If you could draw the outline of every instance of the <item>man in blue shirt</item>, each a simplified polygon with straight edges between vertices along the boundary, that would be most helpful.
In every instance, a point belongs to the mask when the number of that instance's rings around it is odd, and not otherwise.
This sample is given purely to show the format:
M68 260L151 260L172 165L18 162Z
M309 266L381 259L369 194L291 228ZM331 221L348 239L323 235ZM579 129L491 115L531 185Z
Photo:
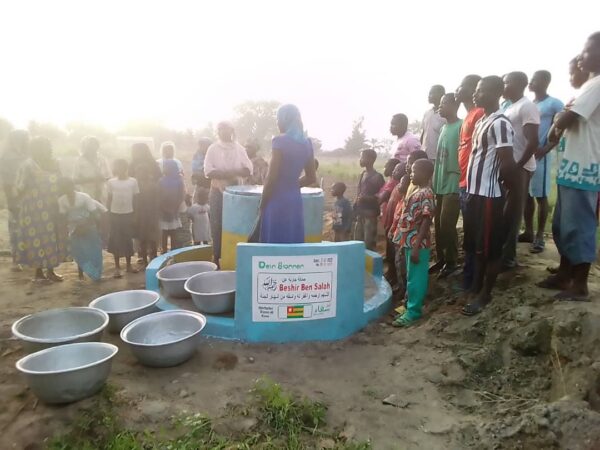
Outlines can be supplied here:
M537 164L529 186L529 197L527 198L524 212L525 230L519 237L519 242L532 242L531 253L541 253L545 248L544 233L549 210L548 199L551 183L551 177L552 155L539 150L536 154ZM564 105L559 99L549 96L547 92L551 79L551 73L545 70L540 70L534 73L529 85L529 90L535 94L534 102L540 113L540 121L538 137L539 148L543 149L547 142L547 136L553 122L554 116L564 109ZM537 231L534 236L533 224L536 202L538 207L537 222Z

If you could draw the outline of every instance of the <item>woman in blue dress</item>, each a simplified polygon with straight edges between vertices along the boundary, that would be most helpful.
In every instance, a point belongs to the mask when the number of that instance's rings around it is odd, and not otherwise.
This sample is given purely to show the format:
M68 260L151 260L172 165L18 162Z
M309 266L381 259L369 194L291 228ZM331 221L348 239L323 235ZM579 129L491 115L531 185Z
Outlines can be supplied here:
M312 144L305 136L300 112L295 105L285 105L279 108L277 115L278 128L282 134L273 138L272 143L272 157L261 200L260 243L304 243L304 223L302 197L300 191L301 187L312 185L316 180L316 174Z

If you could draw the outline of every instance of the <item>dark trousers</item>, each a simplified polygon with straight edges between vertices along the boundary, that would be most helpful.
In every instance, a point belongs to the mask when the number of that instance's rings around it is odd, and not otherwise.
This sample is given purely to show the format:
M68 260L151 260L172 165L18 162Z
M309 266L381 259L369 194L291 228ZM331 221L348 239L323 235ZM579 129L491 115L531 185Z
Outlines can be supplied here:
M517 265L517 245L519 232L524 211L525 203L528 193L531 176L531 172L524 169L520 168L515 176L515 187L507 192L506 201L505 214L506 222L508 229L507 239L503 249L503 255L502 257L504 266L513 267Z
M473 282L474 277L475 263L475 256L472 252L465 250L464 256L463 275L463 288L466 290L470 290ZM464 225L466 213L466 207L468 194L467 193L466 188L460 188L459 191L460 208L463 219L463 231L464 229Z
M396 247L392 240L386 237L386 250L385 261L387 265L387 272L386 276L388 281L392 286L397 283L398 279L396 267Z
M223 200L223 193L217 189L211 189L209 195L210 219L211 230L213 242L213 254L216 261L220 260L221 254L222 226Z
M460 205L459 194L446 194L444 195L437 195L436 199L435 220L435 233L437 260L442 261L449 267L455 266L458 258L458 237L456 227L460 210Z

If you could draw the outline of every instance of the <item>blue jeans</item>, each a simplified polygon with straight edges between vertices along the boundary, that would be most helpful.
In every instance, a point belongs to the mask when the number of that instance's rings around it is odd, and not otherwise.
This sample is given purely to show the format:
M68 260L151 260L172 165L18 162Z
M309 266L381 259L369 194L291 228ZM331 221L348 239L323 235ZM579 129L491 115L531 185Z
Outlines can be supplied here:
M592 263L596 261L596 232L598 225L598 192L582 190L558 185L557 200L554 211L552 225L553 238L561 256L566 257L571 265L576 265L584 263Z

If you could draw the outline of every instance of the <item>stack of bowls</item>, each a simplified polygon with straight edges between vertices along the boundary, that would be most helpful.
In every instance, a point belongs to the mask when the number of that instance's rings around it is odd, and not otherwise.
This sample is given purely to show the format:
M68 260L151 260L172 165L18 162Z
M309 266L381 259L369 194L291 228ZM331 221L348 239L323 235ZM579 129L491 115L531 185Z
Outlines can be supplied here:
M94 300L88 306L99 309L107 313L109 317L109 331L113 333L118 333L129 323L138 318L153 312L157 311L156 305L161 296L156 292L147 290L126 290L105 295Z
M189 294L185 289L185 284L188 279L197 274L216 271L217 267L216 264L206 261L191 261L172 264L165 267L158 271L156 276L160 282L163 292L166 297L185 298L189 298Z

